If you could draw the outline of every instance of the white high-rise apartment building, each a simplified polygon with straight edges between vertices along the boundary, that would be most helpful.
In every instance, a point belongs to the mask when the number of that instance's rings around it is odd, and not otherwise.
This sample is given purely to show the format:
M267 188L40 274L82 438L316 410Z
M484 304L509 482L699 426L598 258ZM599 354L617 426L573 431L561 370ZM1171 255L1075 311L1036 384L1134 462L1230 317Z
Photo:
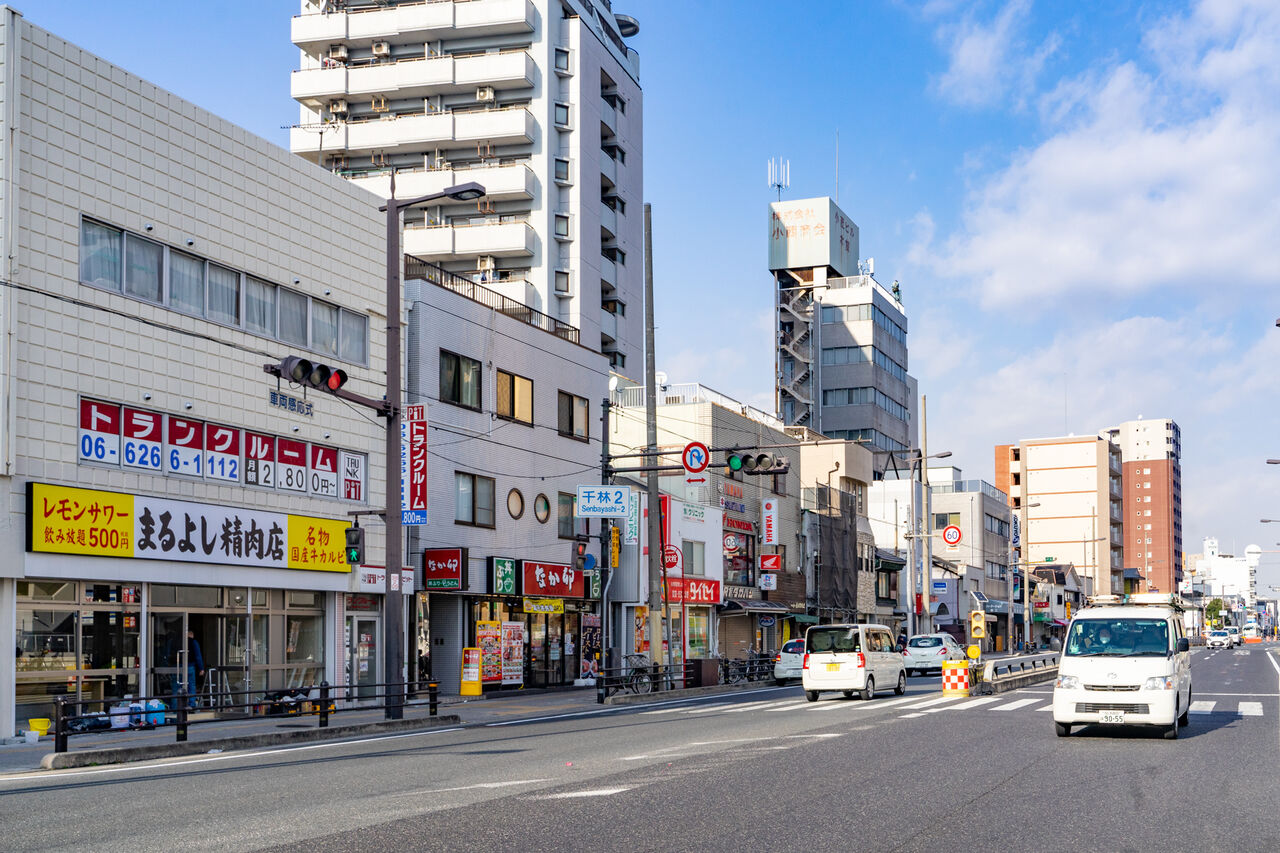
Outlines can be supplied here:
M618 371L642 366L642 105L637 53L623 41L639 31L635 19L612 13L609 0L444 0L424 3L383 0L302 0L301 13L292 20L292 39L302 54L290 91L301 106L301 121L291 132L291 150L387 198L393 173L397 198L418 197L474 180L489 193L477 202L443 201L405 215L404 253L435 264L577 329L579 343L605 353Z

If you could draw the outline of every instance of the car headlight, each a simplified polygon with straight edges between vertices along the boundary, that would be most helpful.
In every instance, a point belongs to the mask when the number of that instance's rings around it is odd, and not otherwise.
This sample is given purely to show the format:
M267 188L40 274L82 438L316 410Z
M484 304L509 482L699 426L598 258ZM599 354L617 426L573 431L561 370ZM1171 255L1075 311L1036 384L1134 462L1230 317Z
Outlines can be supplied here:
M1058 676L1055 682L1055 687L1063 689L1079 689L1081 685L1079 678L1075 676Z
M1152 677L1145 680L1143 687L1144 690L1170 690L1174 689L1174 680L1172 676L1162 676L1160 677Z

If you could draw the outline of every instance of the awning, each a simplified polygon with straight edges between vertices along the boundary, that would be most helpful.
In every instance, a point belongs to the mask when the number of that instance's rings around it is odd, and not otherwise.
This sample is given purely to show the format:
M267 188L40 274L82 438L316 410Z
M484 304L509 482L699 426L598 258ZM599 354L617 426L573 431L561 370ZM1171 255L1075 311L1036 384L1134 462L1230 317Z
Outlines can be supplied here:
M792 614L790 618L799 623L816 624L820 622L819 617L806 614Z
M765 613L779 615L790 615L789 607L779 603L752 599L742 599L728 598L722 606L726 611L733 611Z
M1141 580L1141 574L1139 570L1135 568L1124 568L1123 578L1126 580Z
M1054 626L1062 627L1066 627L1069 623L1063 620L1055 618L1053 621Z

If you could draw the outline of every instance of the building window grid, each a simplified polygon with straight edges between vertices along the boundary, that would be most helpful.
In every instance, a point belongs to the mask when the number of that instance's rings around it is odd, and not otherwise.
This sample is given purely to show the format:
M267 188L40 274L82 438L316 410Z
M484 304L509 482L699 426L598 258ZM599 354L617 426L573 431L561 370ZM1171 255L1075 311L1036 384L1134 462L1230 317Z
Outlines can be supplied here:
M170 246L85 217L80 221L80 283L109 291L288 344L339 357L354 364L367 364L368 340L368 317L311 297ZM302 322L289 326L289 335L285 330L285 293L300 301ZM319 313L336 320L336 327L316 328L314 323Z
M587 399L562 391L558 391L558 430L560 435L584 441L588 440L589 436L588 420L589 412L589 403Z
M533 426L533 383L530 379L498 368L496 372L496 391L495 414L499 417Z
M455 523L473 526L491 528L495 528L495 479L465 472L455 472Z
M822 403L824 407L860 405L873 405L904 422L910 422L910 412L907 407L888 396L877 388L865 387L857 387L828 389L823 391Z
M445 350L440 350L439 373L439 400L444 402L478 411L481 409L482 393L482 384L481 363L477 360Z

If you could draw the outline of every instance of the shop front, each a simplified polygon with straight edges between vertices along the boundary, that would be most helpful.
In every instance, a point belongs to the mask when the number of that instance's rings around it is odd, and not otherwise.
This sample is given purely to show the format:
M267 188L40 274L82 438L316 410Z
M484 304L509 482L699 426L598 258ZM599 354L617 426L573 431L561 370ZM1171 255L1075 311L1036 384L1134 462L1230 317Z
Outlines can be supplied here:
M719 653L731 659L747 659L753 651L761 653L777 649L783 620L791 614L789 608L784 604L763 600L760 590L753 587L726 584L724 603L718 609Z
M467 568L472 561L466 548L428 549L424 554L422 590L416 600L416 630L419 670L428 669L448 692L459 689L462 648L480 648L482 689L563 686L598 673L602 636L598 602L600 595L600 573L580 571L570 564L492 556L484 560L482 591L470 589Z
M26 578L14 581L17 651L14 691L16 719L49 716L58 695L94 702L129 696L196 696L192 703L201 707L235 704L225 694L314 684L333 676L330 631L351 570L343 560L343 521L32 483L28 489L29 531Z

